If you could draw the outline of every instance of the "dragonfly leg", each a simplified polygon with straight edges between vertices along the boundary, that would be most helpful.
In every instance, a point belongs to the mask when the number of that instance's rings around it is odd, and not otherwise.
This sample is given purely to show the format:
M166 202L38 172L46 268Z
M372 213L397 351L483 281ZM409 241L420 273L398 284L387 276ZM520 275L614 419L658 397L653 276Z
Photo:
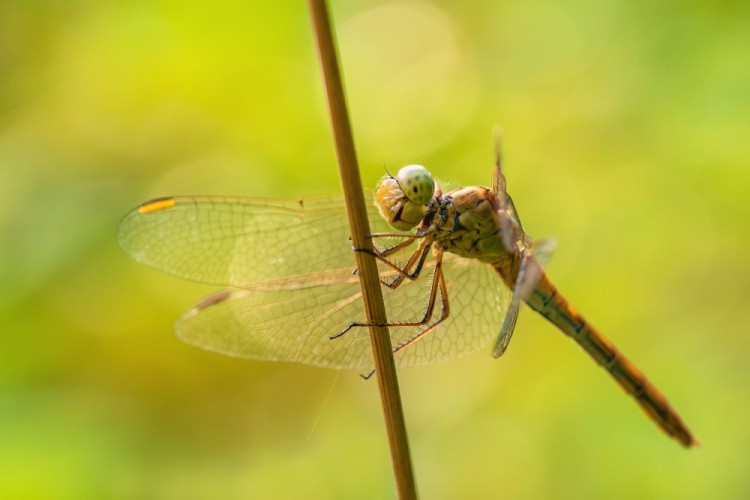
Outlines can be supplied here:
M434 231L431 227L425 229L421 229L414 233L379 232L368 235L368 238L374 241L379 238L402 238L404 241L390 247L383 249L378 249L376 245L372 244L377 248L374 249L384 256L388 256L407 247L415 240L428 238Z
M415 240L421 238L416 235L408 234L404 235L400 235L404 240L397 244L380 250L373 242L374 249L380 256L385 257L389 256L413 244ZM376 233L369 236L373 241L377 238L391 237L388 233Z
M381 259L382 262L396 271L399 274L390 282L385 283L389 288L394 289L398 288L406 279L413 281L418 278L424 266L424 264L431 248L432 240L425 239L420 244L416 250L412 254L403 268L400 268L389 260L385 258Z
M385 249L380 249L373 242L372 249L366 249L354 248L354 252L362 252L370 254L379 259L383 260L390 255L402 250L413 244L416 239L423 238L423 236L412 234L390 233L375 233L368 236L371 239L390 237L398 237L403 238L403 241ZM353 274L357 274L358 270L355 268Z
M377 238L401 238L404 240L388 248L381 249L373 242L373 249L364 249L354 248L354 252L362 252L367 253L385 261L385 258L412 245L415 240L423 238L427 235L425 234L391 233L373 233L367 237L374 241ZM356 268L353 274L357 274L357 270Z
M424 239L410 257L406 264L401 268L386 257L395 252L386 253L376 249L372 251L364 249L355 249L355 251L365 252L375 257L398 274L392 281L388 281L381 277L380 282L392 289L398 288L406 278L411 281L417 280L422 270L432 244L432 239ZM403 242L397 245L399 250L406 247Z
M450 308L445 280L441 266L436 266L433 282L439 282L439 288L443 305L441 315L439 319L406 341L402 343L393 349L394 354L411 345L435 329L440 324L448 318L450 314ZM433 286L430 299L430 303L428 307L431 317L437 294L437 287ZM428 319L425 323L429 321Z
M328 338L334 340L341 337L353 328L374 326L391 327L406 327L423 326L429 323L433 316L438 290L440 290L443 302L443 310L440 318L436 323L406 342L407 345L411 343L426 333L448 317L449 311L447 295L447 290L442 270L442 251L436 255L436 264L431 287L429 302L421 320L409 322L391 322L383 324L379 324L363 322L355 322L351 323L340 332ZM403 344L395 348L394 353L406 346Z
M438 290L440 291L443 307L440 318L434 323L430 325L406 341L393 348L393 355L411 345L435 329L441 323L449 317L450 309L444 275L442 269L442 253L437 259L436 269L433 274L433 285L431 289L429 302L423 318L420 322L410 323L393 323L386 326L418 326L428 324L433 314ZM371 370L369 373L359 375L365 380L369 380L374 374L376 370ZM369 326L365 324L352 324L334 338L340 336L354 326Z

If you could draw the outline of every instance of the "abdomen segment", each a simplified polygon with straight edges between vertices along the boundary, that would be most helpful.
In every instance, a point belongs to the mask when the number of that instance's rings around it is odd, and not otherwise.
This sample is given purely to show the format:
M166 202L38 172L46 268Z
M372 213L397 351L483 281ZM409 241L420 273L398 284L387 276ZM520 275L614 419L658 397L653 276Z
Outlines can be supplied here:
M606 369L628 394L632 395L647 414L654 421L668 434L672 436L686 447L697 445L697 441L665 398L627 358L618 351L616 347L584 319L557 290L544 274L540 280L527 303L574 340L599 364Z

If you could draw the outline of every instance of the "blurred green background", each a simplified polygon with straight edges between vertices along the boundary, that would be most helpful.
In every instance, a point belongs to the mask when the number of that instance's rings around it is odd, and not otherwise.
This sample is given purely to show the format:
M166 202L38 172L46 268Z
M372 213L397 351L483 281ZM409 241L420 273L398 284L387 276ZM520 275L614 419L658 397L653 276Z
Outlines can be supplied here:
M333 1L363 180L373 186L385 167L422 162L441 178L464 184L488 184L491 174L493 125L504 127L507 183L529 233L558 237L558 250L548 272L564 293L664 391L703 444L690 452L660 433L629 398L568 339L527 310L522 313L512 346L500 362L483 351L457 362L400 372L419 490L424 498L746 498L750 496L749 359L750 239L750 9L747 2L546 1L456 2L445 1ZM153 196L179 194L298 196L339 192L335 158L305 2L69 2L4 0L0 6L0 496L7 498L390 498L394 489L376 384L362 382L356 373L226 358L182 345L171 333L173 320L212 288L186 283L135 264L115 243L117 222L131 207Z

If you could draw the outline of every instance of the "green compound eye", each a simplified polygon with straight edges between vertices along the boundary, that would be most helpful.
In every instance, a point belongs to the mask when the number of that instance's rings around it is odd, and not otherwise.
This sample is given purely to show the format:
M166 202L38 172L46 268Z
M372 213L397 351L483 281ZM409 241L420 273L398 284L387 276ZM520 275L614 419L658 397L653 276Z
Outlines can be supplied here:
M406 198L413 203L420 205L427 205L433 197L434 191L434 182L430 173L426 168L420 165L408 165L400 169L396 177L398 183Z

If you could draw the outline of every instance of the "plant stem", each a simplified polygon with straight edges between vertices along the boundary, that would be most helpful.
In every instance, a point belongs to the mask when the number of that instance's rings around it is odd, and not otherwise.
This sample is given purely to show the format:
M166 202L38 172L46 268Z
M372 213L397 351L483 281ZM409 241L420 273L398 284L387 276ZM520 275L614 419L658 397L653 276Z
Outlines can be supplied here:
M340 176L349 218L353 247L361 249L372 249L369 225L350 123L348 116L333 33L325 0L308 0L328 97L329 108L338 160ZM398 382L389 334L387 327L370 326L370 334L377 377L386 424L394 471L399 498L406 499L416 498L416 491ZM358 267L367 322L372 325L387 325L377 265L374 257L366 252L355 252Z

